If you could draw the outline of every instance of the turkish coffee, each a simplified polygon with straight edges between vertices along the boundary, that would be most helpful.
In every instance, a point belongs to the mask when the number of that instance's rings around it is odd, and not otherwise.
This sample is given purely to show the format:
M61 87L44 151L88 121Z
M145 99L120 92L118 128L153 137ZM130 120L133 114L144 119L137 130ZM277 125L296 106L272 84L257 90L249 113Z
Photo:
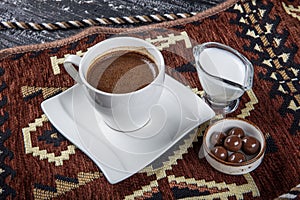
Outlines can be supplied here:
M131 92L136 91L147 86L154 80L158 73L158 67L154 60L148 55L143 51L134 50L130 49L116 49L101 55L94 60L90 66L87 73L87 80L89 84L101 91L109 93L127 93Z

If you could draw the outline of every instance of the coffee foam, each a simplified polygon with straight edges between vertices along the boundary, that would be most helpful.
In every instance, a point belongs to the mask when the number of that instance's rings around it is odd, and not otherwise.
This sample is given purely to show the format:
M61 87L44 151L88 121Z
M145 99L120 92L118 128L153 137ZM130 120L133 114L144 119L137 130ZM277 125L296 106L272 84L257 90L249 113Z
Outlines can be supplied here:
M144 47L139 47L125 46L123 47L119 47L111 49L101 54L92 61L89 69L87 75L86 74L89 83L94 87L107 92L107 90L102 87L101 89L97 87L101 87L98 85L94 85L96 79L91 77L93 77L94 76L89 76L91 68L95 69L96 68L92 67L98 60L106 60L116 56L116 55L121 57L123 55L129 53L133 53L138 54L146 58L142 60L149 66L155 65L155 67L149 67L150 71L148 72L152 73L153 80L152 81L158 76L160 70L158 64L157 65L158 62L150 52ZM127 76L127 78L122 75L122 76L116 79L113 78L112 80L117 80L119 81L115 82L112 81L112 85L117 86L117 82L122 86L122 84L126 85L130 85L131 81L125 81L123 80L131 79L131 72L133 69L126 72ZM98 68L100 71L96 72L96 73L100 72L99 76L101 77L104 72L105 72L107 68L102 68ZM147 85L151 83L146 81L148 79L136 79L138 82L136 82L136 83L140 82L138 80L144 80ZM134 70L139 70L135 66ZM142 85L137 86L140 88ZM101 71L101 69L103 69L102 72ZM101 79L104 80L106 79ZM134 88L133 91L135 90ZM115 92L118 93L120 92Z
M94 59L92 63L100 57L105 56L112 53L120 51L124 51L124 53L133 52L139 53L144 55L148 57L153 61L154 61L157 67L159 68L159 64L157 60L155 58L145 47L141 46L135 47L137 46L125 46L123 47L119 47L111 49L107 51L102 54L101 54Z

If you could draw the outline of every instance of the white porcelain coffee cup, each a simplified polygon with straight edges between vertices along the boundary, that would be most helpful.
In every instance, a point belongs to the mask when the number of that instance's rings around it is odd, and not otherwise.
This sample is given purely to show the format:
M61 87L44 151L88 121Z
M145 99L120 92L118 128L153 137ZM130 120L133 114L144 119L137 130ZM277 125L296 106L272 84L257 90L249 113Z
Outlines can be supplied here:
M64 62L65 69L74 80L83 86L86 95L96 110L100 113L107 125L116 130L126 132L137 130L145 125L150 119L150 110L158 101L162 93L165 75L165 65L163 57L160 51L153 45L141 39L132 37L118 37L107 39L93 46L86 52L82 58L76 55L69 55ZM130 48L142 47L151 57L158 67L158 74L150 84L141 89L132 92L119 94L117 93L110 93L99 90L87 82L87 73L89 68L95 59L104 54L106 54L119 48ZM79 66L78 71L73 65ZM142 54L146 54L143 50Z

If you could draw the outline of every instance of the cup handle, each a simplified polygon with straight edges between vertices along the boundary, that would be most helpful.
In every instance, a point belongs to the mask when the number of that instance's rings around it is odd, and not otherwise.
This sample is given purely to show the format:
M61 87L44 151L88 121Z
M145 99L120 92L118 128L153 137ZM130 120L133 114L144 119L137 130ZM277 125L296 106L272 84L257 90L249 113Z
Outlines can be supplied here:
M81 57L76 55L70 55L68 56L67 56L63 64L65 69L70 76L78 83L82 84L82 82L77 69L74 66L74 65L79 66L81 59Z

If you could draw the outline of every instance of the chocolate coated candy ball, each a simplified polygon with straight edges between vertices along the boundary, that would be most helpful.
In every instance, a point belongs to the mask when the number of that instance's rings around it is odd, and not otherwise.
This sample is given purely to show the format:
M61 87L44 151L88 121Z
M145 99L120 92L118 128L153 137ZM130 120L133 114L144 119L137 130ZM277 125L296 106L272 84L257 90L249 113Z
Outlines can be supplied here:
M234 128L232 128L228 133L228 135L236 135L241 138L243 138L245 135L245 133L242 128L236 127Z
M231 136L226 137L224 141L224 146L227 150L231 151L236 152L241 149L242 145L242 141L241 138L235 135L231 135Z
M225 139L227 135L223 132L214 132L211 137L211 141L212 145L216 146L221 145L223 145L224 139Z
M236 163L240 163L246 161L246 158L244 154L240 152L236 152L232 153L228 158L228 161L231 162Z
M218 158L222 160L226 160L228 155L228 153L226 149L224 147L220 146L215 146L215 147L211 149L212 154L216 156Z
M252 155L257 153L260 149L260 142L255 138L251 136L245 136L242 140L243 145L242 146L242 150L248 155Z

